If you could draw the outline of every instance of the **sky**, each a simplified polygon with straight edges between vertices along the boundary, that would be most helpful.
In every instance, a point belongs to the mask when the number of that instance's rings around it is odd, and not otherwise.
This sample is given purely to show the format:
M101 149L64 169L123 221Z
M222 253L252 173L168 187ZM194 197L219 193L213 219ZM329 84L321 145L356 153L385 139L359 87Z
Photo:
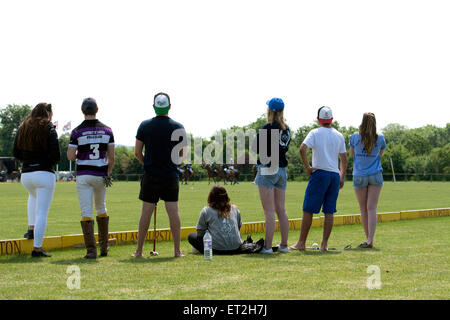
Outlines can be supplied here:
M83 120L80 109L83 98L94 97L99 105L98 118L114 130L116 144L133 146L137 129L141 121L155 116L152 106L154 94L162 91L170 94L172 107L169 115L195 136L211 137L216 130L249 124L267 111L266 101L273 97L281 97L285 103L285 117L292 130L313 123L319 106L328 105L333 111L334 118L342 125L358 127L364 112L375 112L379 130L390 123L398 123L413 128L431 124L442 127L450 120L450 44L448 40L450 1L385 0L371 1L360 0L272 1L261 0L191 1L84 0L72 1L49 0L31 1L0 1L0 108L13 104L27 104L33 107L40 102L52 103L54 111L53 120L58 120L60 134L65 123L72 121L72 129Z

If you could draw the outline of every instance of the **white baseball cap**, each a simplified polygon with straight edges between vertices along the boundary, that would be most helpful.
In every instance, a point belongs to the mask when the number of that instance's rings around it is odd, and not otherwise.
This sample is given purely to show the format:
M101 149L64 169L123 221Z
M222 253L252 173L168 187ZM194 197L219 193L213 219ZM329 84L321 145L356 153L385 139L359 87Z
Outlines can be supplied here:
M164 93L158 93L154 98L154 104L153 104L155 111L156 114L167 114L169 110L170 106L170 99L168 95Z
M323 106L318 111L318 119L320 123L325 124L332 123L333 118L332 111L329 107Z

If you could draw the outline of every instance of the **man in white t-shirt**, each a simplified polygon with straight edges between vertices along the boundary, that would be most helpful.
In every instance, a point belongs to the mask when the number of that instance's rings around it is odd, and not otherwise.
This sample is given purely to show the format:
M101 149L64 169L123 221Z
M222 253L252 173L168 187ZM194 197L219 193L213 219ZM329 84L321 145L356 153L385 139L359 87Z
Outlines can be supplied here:
M330 126L333 120L332 111L329 107L321 107L318 111L318 119L320 127L309 132L302 144L300 148L300 153L303 165L309 178L308 184L305 194L303 205L303 216L300 237L298 243L290 248L294 250L306 250L306 240L312 223L313 215L319 213L321 208L325 216L323 232L323 237L320 249L326 252L328 240L333 226L333 215L336 211L336 204L339 192L343 186L348 162L346 153L345 140L342 134ZM309 161L307 155L307 148L312 148L312 166L309 165ZM342 163L339 168L339 157Z

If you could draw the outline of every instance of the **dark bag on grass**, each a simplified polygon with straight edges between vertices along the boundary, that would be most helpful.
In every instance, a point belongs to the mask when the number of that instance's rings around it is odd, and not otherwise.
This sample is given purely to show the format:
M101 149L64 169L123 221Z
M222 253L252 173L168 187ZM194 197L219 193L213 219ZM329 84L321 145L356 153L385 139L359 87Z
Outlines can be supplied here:
M240 245L240 249L241 253L245 254L248 253L248 254L253 253L259 253L262 249L264 246L264 239L262 238L255 243L253 241L251 237L251 235L248 235L246 240Z

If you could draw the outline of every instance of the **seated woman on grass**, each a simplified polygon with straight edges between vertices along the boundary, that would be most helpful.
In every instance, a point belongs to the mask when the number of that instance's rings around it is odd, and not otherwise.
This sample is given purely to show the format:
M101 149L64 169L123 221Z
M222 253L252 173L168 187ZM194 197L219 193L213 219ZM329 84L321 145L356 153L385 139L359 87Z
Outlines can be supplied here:
M236 254L241 253L241 246L242 242L240 232L241 225L242 225L240 212L236 206L232 204L225 188L216 184L211 190L208 197L208 205L202 209L196 229L198 233L193 233L189 234L188 239L189 243L198 251L204 253L203 242L203 236L207 229L211 235L213 251L214 254Z

